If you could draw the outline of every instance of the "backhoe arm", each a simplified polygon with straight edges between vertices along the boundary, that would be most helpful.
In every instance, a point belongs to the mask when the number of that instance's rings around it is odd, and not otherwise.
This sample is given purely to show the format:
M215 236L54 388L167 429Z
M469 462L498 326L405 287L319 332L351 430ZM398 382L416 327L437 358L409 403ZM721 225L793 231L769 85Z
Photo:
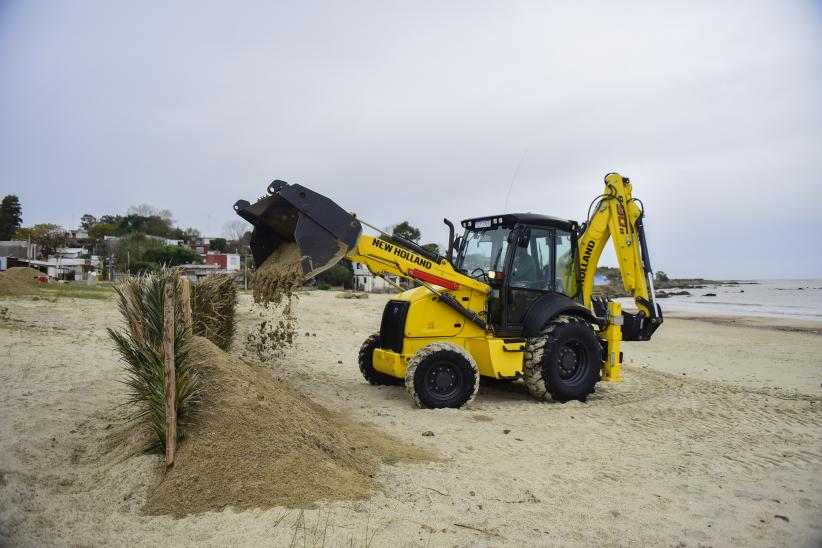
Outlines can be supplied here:
M631 293L641 314L647 317L653 317L655 312L654 298L648 289L653 290L652 274L644 243L644 237L642 223L642 211L631 195L632 186L629 180L616 173L611 173L605 177L605 191L579 240L580 266L584 304L590 308L595 275L600 256L609 238L613 239L624 289Z
M594 311L596 315L607 318L607 323L600 336L604 341L606 357L603 369L603 380L620 382L622 361L621 342L648 340L662 322L662 313L655 301L652 271L645 238L643 222L643 211L632 196L632 187L630 181L616 173L611 173L605 176L605 191L601 196L594 212L587 221L578 242L582 294L584 305ZM601 254L609 238L613 239L624 289L632 294L638 313L623 312L621 305L615 301L594 300L592 296L597 267Z
M586 307L593 308L597 315L603 315L604 310L597 310L599 303L593 302L592 295L597 266L602 252L609 238L613 241L624 289L633 295L638 314L624 313L623 340L648 340L662 321L661 311L655 301L652 271L643 227L643 211L632 196L632 187L630 180L615 173L606 175L604 192L578 241L580 270L583 301Z

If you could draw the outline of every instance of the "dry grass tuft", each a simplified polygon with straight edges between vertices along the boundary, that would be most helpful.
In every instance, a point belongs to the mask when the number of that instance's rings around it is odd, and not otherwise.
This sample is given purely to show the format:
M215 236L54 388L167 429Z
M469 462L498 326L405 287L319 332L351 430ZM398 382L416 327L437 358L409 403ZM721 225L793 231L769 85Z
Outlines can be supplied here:
M235 311L237 300L237 289L231 277L226 274L211 273L201 283L192 285L192 304L193 330L194 334L207 338L222 350L227 350L231 345L236 328Z
M148 450L165 449L166 423L164 373L163 327L164 287L167 277L173 277L175 285L175 356L178 438L182 438L188 418L200 397L199 378L190 358L191 334L186 327L180 299L180 278L168 268L156 273L148 273L128 278L116 289L119 308L125 323L124 330L108 329L125 365L126 373L125 383L129 390L129 403L133 405L132 419L146 423L154 435L154 441Z

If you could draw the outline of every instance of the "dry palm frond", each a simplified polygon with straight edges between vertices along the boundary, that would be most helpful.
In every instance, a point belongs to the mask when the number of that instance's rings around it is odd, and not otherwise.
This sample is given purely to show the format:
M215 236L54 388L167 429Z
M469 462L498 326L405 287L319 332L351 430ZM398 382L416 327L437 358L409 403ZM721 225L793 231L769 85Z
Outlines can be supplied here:
M223 350L227 350L230 346L235 332L235 309L237 301L237 289L230 275L212 273L205 277L201 283L192 285L192 304L193 330L194 334L206 337Z
M199 379L189 355L191 335L186 327L180 299L179 277L167 268L157 273L150 273L128 278L116 289L119 308L125 322L125 329L119 331L109 328L109 332L125 364L126 378L124 382L129 388L129 402L136 408L132 418L145 421L154 433L156 438L150 449L164 448L166 428L163 335L164 284L167 278L172 276L175 284L174 323L177 418L178 426L177 431L178 437L182 437L186 417L191 413L192 407L199 399Z

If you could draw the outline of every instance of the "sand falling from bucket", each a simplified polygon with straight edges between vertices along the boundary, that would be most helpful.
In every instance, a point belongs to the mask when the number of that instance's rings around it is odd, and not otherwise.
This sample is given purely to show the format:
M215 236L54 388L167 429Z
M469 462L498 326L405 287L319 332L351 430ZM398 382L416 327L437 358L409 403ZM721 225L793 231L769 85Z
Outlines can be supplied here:
M298 299L294 292L304 281L300 260L299 250L295 243L287 243L282 245L259 266L255 273L253 285L253 295L255 303L262 306L257 324L246 338L247 348L253 352L260 361L267 361L282 356L286 349L293 345L296 333L296 318L294 308Z

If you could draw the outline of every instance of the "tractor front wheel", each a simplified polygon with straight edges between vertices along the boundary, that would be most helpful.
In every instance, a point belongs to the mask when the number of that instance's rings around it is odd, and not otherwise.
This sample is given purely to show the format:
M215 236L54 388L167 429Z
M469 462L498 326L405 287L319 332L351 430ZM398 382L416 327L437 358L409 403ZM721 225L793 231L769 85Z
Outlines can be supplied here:
M377 333L368 337L361 346L358 357L359 367L362 375L366 381L373 385L380 385L389 386L402 384L402 379L397 378L380 372L375 370L373 366L373 354L376 349L380 347L380 335Z
M411 359L406 370L406 389L420 408L460 408L469 403L475 396L479 387L480 377L476 363L472 357L464 348L452 343L440 342L427 345L417 352Z

